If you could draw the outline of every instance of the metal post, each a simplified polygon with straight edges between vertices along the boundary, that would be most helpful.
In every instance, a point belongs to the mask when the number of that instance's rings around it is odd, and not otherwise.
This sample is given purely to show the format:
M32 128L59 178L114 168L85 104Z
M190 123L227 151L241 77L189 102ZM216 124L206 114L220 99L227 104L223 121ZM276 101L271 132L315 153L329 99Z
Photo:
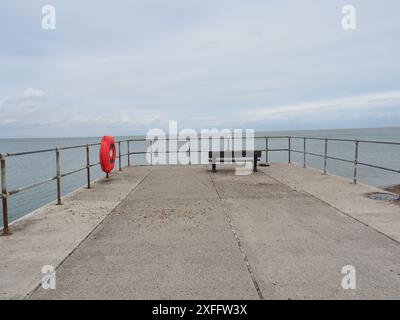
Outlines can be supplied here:
M220 162L223 163L225 162L225 142L224 137L221 136L219 140L219 154L222 159L220 159Z
M8 216L8 195L7 191L6 174L6 165L5 156L0 154L1 170L1 183L2 189L1 187L2 193L2 199L3 219L3 229L2 236L7 236L11 234L10 229L9 231Z
M56 180L57 198L57 205L61 205L62 204L61 197L61 176L60 157L60 148L58 147L57 146L55 150L56 154Z
M134 149L135 151L134 146L134 141L131 142L133 142L132 149L132 153L131 151L132 155L132 165L134 165Z
M256 153L254 151L253 154L253 171L254 173L258 171L257 169L257 165L258 157Z
M128 163L128 168L130 165L130 140L127 140L127 147L128 161L127 159Z
M355 152L354 169L354 176L353 180L354 184L357 184L357 169L358 159L358 155L359 141L355 141Z
M304 136L303 140L304 138L303 143L303 167L306 168L306 139Z
M269 140L267 136L266 138L266 142L265 140L266 146L266 164L270 163L269 162L269 150L268 152L269 146Z
M326 176L327 172L327 160L328 144L328 139L325 139L325 148L324 163L324 173Z
M190 141L191 143L190 137L187 137L187 141L189 142L188 155L189 153L189 165L191 165L191 148Z
M228 148L228 150L230 146L231 149L231 155L232 163L235 163L234 150L234 133L232 130L232 137L231 144Z
M150 160L150 165L153 165L153 157L152 144L152 140L150 140L150 158L151 162Z
M291 137L288 137L288 162L290 165L291 161Z
M169 166L170 162L170 150L169 141L170 143L169 139L169 135L167 135L165 139L166 143L166 164L168 164Z
M118 144L119 160L119 171L122 171L122 165L121 160L122 162L121 155L121 143L119 140Z
M89 189L91 188L90 173L90 152L89 145L86 145L86 160L87 168L86 166L87 172L87 188Z

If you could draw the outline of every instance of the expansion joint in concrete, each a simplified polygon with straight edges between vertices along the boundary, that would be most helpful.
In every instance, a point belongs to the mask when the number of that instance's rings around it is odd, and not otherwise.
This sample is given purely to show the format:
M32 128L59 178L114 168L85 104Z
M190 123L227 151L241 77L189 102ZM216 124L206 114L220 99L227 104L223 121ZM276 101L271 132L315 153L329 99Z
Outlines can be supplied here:
M247 269L255 289L260 300L264 300L264 297L256 279L252 270L252 268L249 261L246 253L243 247L242 246L241 241L234 227L231 219L223 203L223 199L220 194L212 178L211 174L210 173L210 177L213 187L214 187L220 201L228 223L232 233L235 239L242 256Z

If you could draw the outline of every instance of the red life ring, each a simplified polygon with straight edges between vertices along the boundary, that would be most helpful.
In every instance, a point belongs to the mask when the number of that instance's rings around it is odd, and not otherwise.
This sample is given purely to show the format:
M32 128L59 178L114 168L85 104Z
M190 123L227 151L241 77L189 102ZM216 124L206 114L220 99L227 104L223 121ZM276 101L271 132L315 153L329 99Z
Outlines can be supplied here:
M101 141L100 150L99 155L101 168L103 172L108 173L109 173L114 169L114 165L116 158L116 149L114 139L112 136L104 136Z

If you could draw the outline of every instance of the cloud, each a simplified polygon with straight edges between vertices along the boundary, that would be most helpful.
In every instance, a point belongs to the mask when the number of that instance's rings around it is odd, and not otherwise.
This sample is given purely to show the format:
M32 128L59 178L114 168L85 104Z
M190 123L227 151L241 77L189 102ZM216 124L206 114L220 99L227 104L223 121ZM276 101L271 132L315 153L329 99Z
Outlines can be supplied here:
M28 88L21 93L17 96L8 98L0 102L0 113L3 115L0 119L0 126L4 126L10 128L27 123L35 122L38 116L42 116L45 111L41 110L46 104L46 95L44 91L40 90L36 90L32 88Z
M246 121L251 122L269 120L287 120L298 119L298 117L308 117L312 116L316 118L320 118L322 113L331 113L330 117L339 115L345 112L351 112L355 115L360 114L368 110L378 116L383 110L391 109L394 111L400 110L400 91L393 91L391 92L385 92L340 98L330 100L313 102L269 108L257 108L250 111L251 117L246 117ZM237 117L241 116L238 112Z
M36 90L32 88L28 88L23 92L22 96L25 98L30 99L38 99L42 98L46 96L45 92L41 90Z
M385 126L400 123L397 92L400 88L400 44L398 37L400 26L398 15L400 5L397 0L386 0L384 6L377 0L353 0L359 16L357 31L345 32L341 27L341 0L318 3L312 0L275 2L260 0L183 1L141 0L130 2L120 0L88 2L73 0L55 3L57 14L57 29L48 33L40 27L41 0L33 0L22 7L12 0L3 0L0 15L0 38L5 39L0 55L0 136L86 136L102 134L102 129L114 135L144 133L150 128L166 126L169 120L178 120L180 127L255 127L262 130L273 130L322 127Z

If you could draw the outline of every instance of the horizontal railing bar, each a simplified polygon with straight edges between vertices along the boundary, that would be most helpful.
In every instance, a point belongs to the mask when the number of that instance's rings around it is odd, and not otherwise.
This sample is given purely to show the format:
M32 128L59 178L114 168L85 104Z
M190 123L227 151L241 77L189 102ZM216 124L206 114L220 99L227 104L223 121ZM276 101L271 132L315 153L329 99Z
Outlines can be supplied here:
M256 136L253 138L262 139L268 138L275 139L286 139L290 137L288 136ZM247 137L242 137L245 138Z
M60 147L59 150L67 150L81 148L86 148L87 146L91 147L89 146L97 146L101 144L99 143L94 143L90 144L78 145L74 146Z
M21 192L25 191L32 188L37 187L46 183L56 180L56 177L52 177L52 178L47 179L43 181L29 185L22 187L18 188L8 192L8 194L9 196L14 195Z
M332 138L324 138L318 137L300 136L291 136L292 139L299 139L316 140L324 141L326 140L335 141L352 142L359 141L355 139L350 139Z
M116 154L116 159L119 159L120 157L122 158L129 155L127 154L121 154L121 156L117 155Z
M319 154L310 152L306 152L306 155L310 155L318 157L324 158L324 155Z
M90 168L93 167L100 165L100 162L98 162L94 164L90 164L89 168L90 166Z
M350 160L336 157L328 156L327 155L327 159L335 160L344 162L348 163L352 163L353 165L354 161L355 160Z
M51 148L53 149L47 149L28 151L23 152L7 153L6 153L1 154L5 157L11 157L27 155L34 154L43 153L54 152L56 148ZM68 150L81 148L85 148L88 146L98 146L101 144L99 143L91 143L93 144L76 145L72 146L60 147L59 149L60 151L64 150ZM114 142L116 143L121 142L134 141L132 140L123 140L119 141Z
M291 152L299 153L303 154L305 153L307 155L311 155L324 158L325 156L326 155L312 153L310 152L306 152L299 150L293 150L292 148ZM344 162L353 163L354 163L354 159L353 161L351 160L329 156L327 154L326 158L328 159L340 161Z
M64 173L61 174L61 177L65 177L79 172L87 169L86 165L85 167L78 169L68 172Z
M282 152L289 151L289 149L287 148L283 149L266 149L268 150L264 149L260 151L276 152Z
M10 153L4 153L3 156L7 157L24 156L24 155L37 154L42 153L55 152L55 148L51 149L47 149L31 151L22 152Z
M291 138L295 139L299 139L318 140L323 141L327 140L329 141L348 142L357 142L357 141L361 143L382 144L389 145L399 145L400 147L400 142L388 141L384 141L366 140L352 139L332 138L310 137L294 136L291 136Z
M386 171L394 172L396 173L400 173L400 170L397 170L389 168L379 166L366 163L361 162L357 162L357 164L365 166L374 168L379 169Z
M392 145L396 145L400 146L400 142L386 141L381 141L365 140L355 140L353 141L357 141L361 143L374 144Z

